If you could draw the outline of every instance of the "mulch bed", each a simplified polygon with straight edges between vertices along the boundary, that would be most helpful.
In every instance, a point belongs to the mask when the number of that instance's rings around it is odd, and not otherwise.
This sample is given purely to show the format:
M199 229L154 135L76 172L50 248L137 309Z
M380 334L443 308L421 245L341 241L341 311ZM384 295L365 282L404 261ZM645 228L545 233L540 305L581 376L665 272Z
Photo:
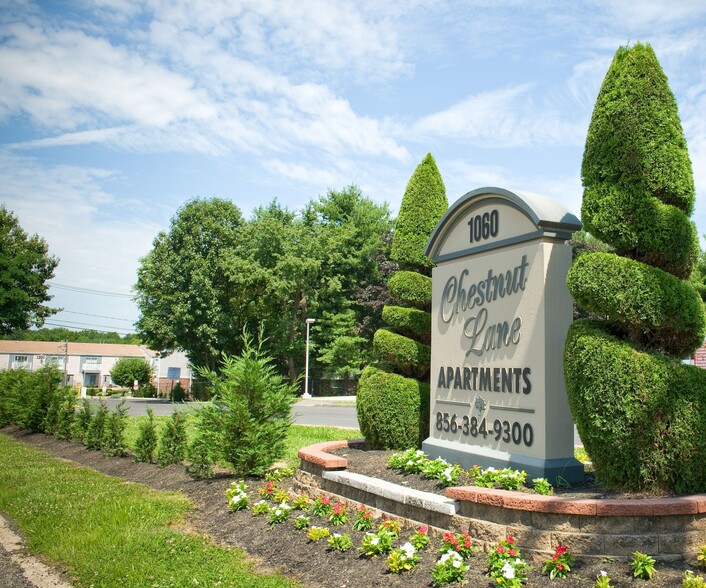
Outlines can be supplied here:
M78 445L41 434L30 434L13 427L4 427L1 432L16 439L109 475L144 484L158 490L181 491L191 499L195 505L188 522L195 531L208 534L218 543L242 548L256 560L258 569L262 571L276 570L288 576L294 577L309 588L349 588L387 586L405 588L420 588L431 586L431 568L438 557L439 537L432 538L432 547L422 552L423 560L413 571L398 575L389 573L384 558L369 559L358 552L363 534L352 530L349 524L339 527L331 527L332 532L349 532L355 547L346 553L330 552L325 541L310 543L304 531L295 530L291 520L271 528L266 517L254 517L250 510L232 513L228 510L224 492L236 478L223 474L209 480L193 480L180 465L163 468L151 464L135 463L130 457L114 458ZM658 563L656 576L650 582L632 578L629 566L624 562L578 560L568 579L551 581L540 573L542 558L529 562L533 565L527 586L572 588L593 587L597 573L604 569L612 579L613 587L636 586L648 588L663 588L681 586L681 576L688 567L695 569L695 561L678 564ZM414 476L401 476L386 468L386 462L390 452L347 450L351 470L428 491L444 493L434 482ZM465 586L489 588L497 585L484 575L485 555L480 553L470 563L472 569L466 574ZM256 490L264 483L260 480L247 480L251 504L260 500ZM312 516L312 525L328 526L327 521ZM401 532L401 543L415 530L407 528ZM278 486L291 490L291 480L284 480Z

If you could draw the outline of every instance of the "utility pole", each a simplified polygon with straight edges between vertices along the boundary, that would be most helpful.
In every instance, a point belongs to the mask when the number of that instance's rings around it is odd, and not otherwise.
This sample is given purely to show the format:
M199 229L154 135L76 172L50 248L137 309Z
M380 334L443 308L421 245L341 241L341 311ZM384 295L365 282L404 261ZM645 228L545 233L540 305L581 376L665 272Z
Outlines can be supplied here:
M67 386L67 374L68 352L68 341L63 341L64 362L63 369L62 386L65 387Z

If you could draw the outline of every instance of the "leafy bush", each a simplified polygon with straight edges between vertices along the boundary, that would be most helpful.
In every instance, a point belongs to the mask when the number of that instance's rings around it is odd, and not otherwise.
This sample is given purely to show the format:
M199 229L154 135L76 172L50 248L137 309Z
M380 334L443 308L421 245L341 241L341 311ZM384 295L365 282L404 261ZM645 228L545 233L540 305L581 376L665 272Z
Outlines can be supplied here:
M55 367L47 366L32 373L25 370L10 370L2 372L0 383L2 387L2 418L17 425L18 427L36 432L44 431L44 425L54 428L59 402L56 398L60 389L61 374ZM52 406L52 416L46 418Z
M214 454L228 463L239 476L251 475L262 476L285 451L286 435L291 423L291 407L296 399L297 383L292 383L278 373L271 358L263 349L262 332L256 345L246 332L243 337L243 351L239 357L224 356L221 375L203 368L198 372L211 383L212 403L198 411L197 418L201 429L208 432L217 445L214 449Z
M390 293L394 299L407 306L423 310L427 310L431 308L432 292L432 281L430 277L411 271L397 271L388 279L388 288Z
M149 363L142 358L134 357L121 357L114 365L110 372L111 379L116 385L132 388L134 381L137 380L139 385L148 384L152 378L152 369Z
M358 418L361 430L368 444L375 448L402 449L418 446L428 433L429 405L429 385L419 381L396 374L391 374L369 365L363 372L360 380L357 401Z
M134 458L136 462L141 462L154 463L158 441L156 426L154 420L154 416L152 408L147 406L147 420L140 423L138 430L138 434L134 448Z
M185 459L187 450L186 421L182 411L175 410L170 417L165 423L162 429L158 445L157 456L157 462L160 466L165 467L169 465L181 463Z

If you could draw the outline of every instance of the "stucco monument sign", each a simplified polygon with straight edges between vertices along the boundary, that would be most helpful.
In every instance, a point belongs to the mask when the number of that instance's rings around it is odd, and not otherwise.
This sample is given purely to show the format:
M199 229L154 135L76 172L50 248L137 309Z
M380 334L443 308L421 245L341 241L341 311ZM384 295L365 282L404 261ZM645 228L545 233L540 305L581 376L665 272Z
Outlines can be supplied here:
M565 390L562 359L566 334L572 319L572 301L565 282L571 262L571 246L567 243L573 232L581 228L581 222L562 205L546 197L494 188L482 188L468 193L450 207L436 227L425 250L436 264L432 274L432 335L430 421L430 437L423 442L423 450L432 457L440 456L463 466L510 467L527 471L529 477L546 477L555 482L558 476L570 482L583 479L583 465L573 457L573 425Z

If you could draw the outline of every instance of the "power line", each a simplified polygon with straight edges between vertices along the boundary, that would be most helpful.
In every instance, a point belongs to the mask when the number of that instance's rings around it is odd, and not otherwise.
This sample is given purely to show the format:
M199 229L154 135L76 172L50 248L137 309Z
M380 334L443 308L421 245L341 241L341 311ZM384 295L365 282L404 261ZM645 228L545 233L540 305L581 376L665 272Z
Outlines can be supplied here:
M136 322L130 319L100 315L71 311L63 309L62 312L67 313L93 317L110 319L115 320L123 321L131 323Z
M69 321L57 321L56 319L53 321L45 321L45 323L43 324L57 327L82 330L96 330L100 332L116 332L121 331L127 334L132 334L134 331L124 328L102 325L95 325L84 323ZM101 329L109 329L112 331L101 331Z
M79 293L122 298L133 299L133 295L129 294L92 289L74 286L53 282L49 282L50 285L55 288Z

